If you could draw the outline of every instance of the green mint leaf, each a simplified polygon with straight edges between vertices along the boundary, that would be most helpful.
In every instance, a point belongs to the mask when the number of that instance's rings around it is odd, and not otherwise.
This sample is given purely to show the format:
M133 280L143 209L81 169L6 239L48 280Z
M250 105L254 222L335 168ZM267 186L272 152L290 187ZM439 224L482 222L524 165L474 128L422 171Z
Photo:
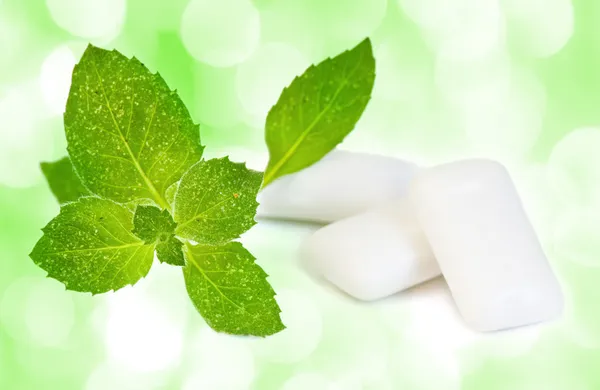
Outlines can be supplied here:
M156 247L157 256L160 261L171 265L178 266L185 266L185 261L183 251L183 243L178 239L172 235L165 241L159 242Z
M256 198L262 179L262 173L247 169L244 164L231 162L226 156L225 158L202 161L193 166L182 178L177 191L175 199L174 219L177 224L176 235L182 238L189 239L201 244L220 245L236 238L256 224L254 218L258 204Z
M64 205L61 209L60 214L43 229L44 234L34 248L30 256L37 265L48 272L48 276L60 281L70 290L96 294L118 289L135 283L149 272L153 261L154 245L147 245L132 234L133 224L133 213L125 207L109 200L93 197L84 197L75 202Z
M183 173L201 158L203 148L200 143L199 126L194 124L187 109L176 93L170 90L160 75L151 73L144 65L135 58L129 59L116 51L108 51L90 45L74 69L71 88L64 118L68 147L71 160L84 185L97 195L123 203L145 198L151 199L162 208L169 209L165 196L165 190L172 184L179 180Z
M168 211L151 206L138 206L134 216L134 228L133 233L142 240L143 240L147 243L154 243L158 241L165 241L174 234L176 225Z
M185 263L182 248L183 243L176 238L174 234L177 225L173 220L170 214L167 210L162 210L153 206L137 206L134 217L134 228L133 233L139 238L149 244L155 244L158 259L162 262L182 267Z
M299 171L315 163L332 150L351 132L360 118L370 99L375 77L375 64L370 40L366 39L353 49L307 69L303 75L295 79L282 93L279 100L269 113L266 122L266 142L271 156L265 172L263 188L279 177Z
M209 325L216 331L239 335L267 336L279 332L285 328L280 318L280 309L274 297L275 293L266 279L268 275L255 262L255 258L238 242L231 242L220 246L186 245L184 250L187 261L187 265L183 269L185 281L188 293L195 306Z
M52 192L61 205L62 204L75 201L81 197L91 195L88 189L82 184L80 179L76 174L69 158L65 157L55 162L42 162L40 165L43 173L46 178Z
M169 186L165 192L165 198L168 203L171 207L171 209L175 208L173 207L178 186L179 182L176 182Z

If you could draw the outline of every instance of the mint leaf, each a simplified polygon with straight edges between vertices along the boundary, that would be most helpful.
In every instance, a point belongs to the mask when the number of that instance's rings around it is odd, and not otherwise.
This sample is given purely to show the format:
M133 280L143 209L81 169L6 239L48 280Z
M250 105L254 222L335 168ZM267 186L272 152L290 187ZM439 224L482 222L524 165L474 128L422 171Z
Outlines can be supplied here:
M151 206L138 206L134 216L134 228L133 233L138 237L148 243L153 243L159 241L166 241L174 232L177 225L176 225L168 211Z
M175 201L174 219L177 223L176 235L182 238L189 239L201 244L217 245L222 244L238 237L256 223L254 218L258 204L256 198L262 179L262 173L250 170L243 164L231 162L226 156L225 158L202 161L193 166L182 178L176 194Z
M173 208L173 206L179 182L176 182L169 186L165 192L165 198L168 203L171 207L171 211Z
M169 209L165 196L165 190L172 184L179 180L183 173L201 158L203 148L200 143L199 126L194 124L187 109L176 93L170 90L159 74L153 74L135 58L129 59L116 51L108 51L90 45L74 69L71 88L64 118L69 153L73 164L86 187L96 194L123 203L145 198L151 199L162 208Z
M35 264L48 272L48 276L58 280L71 290L96 294L118 289L135 283L149 272L153 259L154 245L147 245L131 233L133 226L133 213L123 206L111 201L93 197L84 197L73 203L68 203L61 208L60 214L43 229L44 235L38 242L30 255Z
M178 266L185 266L185 261L183 251L183 243L178 239L172 235L166 241L162 241L157 244L156 248L157 256L160 261L171 265Z
M62 204L75 201L81 197L91 195L91 193L85 188L76 174L68 157L66 157L54 162L42 162L40 165L43 173L46 178L52 192L61 205Z
M239 335L267 336L279 332L285 328L280 318L280 309L274 298L275 293L266 280L267 274L254 262L255 258L238 242L232 242L219 246L194 246L187 244L184 248L187 264L183 269L185 281L188 293L195 306L209 325L216 331Z
M332 59L328 59L316 66L312 66L301 76L297 78L282 93L279 100L269 113L266 122L266 140L270 155L270 159L265 172L263 187L269 184L278 177L299 171L315 163L332 150L351 132L360 118L370 99L375 77L375 64L370 40L366 39L352 50L343 53Z
M138 206L135 212L134 219L134 228L133 233L148 244L156 244L157 258L161 261L172 265L181 266L185 265L182 248L183 243L176 238L174 234L177 225L173 220L169 212L152 206Z

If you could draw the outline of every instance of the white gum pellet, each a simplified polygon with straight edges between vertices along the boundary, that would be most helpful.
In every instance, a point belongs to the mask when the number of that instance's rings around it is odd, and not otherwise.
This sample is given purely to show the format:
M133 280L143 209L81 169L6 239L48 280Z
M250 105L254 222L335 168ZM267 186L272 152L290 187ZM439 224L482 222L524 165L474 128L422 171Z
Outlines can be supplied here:
M559 284L548 262L507 170L501 164L487 160L475 159L451 163L423 170L412 181L409 195L417 220L429 242L461 314L469 325L478 331L492 331L521 326L553 319L562 313L563 298Z
M259 195L258 217L310 221L328 223L364 212L385 202L402 197L407 195L409 182L417 170L416 164L394 158L369 154L334 150L320 161L297 173L281 177L265 188Z
M341 220L318 230L303 243L300 250L301 258L312 270L348 294L358 299L366 301L380 299L440 275L440 271L425 237L417 224L407 200L394 201L362 214Z

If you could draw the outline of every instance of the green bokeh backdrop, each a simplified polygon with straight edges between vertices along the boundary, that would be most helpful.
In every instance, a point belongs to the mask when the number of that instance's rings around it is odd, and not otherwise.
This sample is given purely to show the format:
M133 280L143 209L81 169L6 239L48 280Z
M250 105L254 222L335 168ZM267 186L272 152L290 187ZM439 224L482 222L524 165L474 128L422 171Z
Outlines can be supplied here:
M600 388L600 316L596 307L600 297L600 247L597 232L600 221L600 4L594 0L9 0L0 0L0 389L123 390L181 389L185 390L294 389L327 390L394 389L591 390ZM209 157L226 155L262 170L268 161L262 133L266 114L284 86L309 65L353 46L366 36L372 37L377 63L377 79L373 97L361 121L342 148L408 158L426 166L469 156L488 156L508 165L568 300L563 318L550 324L487 335L473 333L461 323L442 279L376 303L360 304L306 274L297 262L296 247L315 226L262 222L242 238L271 277L288 329L274 337L256 340L215 334L206 326L185 295L179 270L158 264L138 286L96 297L66 291L27 258L43 227L59 210L38 168L39 161L61 158L66 152L61 118L73 66L88 42L136 56L177 90L199 123Z

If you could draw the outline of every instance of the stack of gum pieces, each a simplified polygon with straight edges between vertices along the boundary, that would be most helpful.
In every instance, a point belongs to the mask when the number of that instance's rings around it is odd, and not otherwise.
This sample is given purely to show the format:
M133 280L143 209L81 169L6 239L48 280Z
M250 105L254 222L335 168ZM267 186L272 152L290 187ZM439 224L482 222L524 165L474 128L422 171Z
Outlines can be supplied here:
M461 315L470 327L479 331L501 330L551 320L560 315L563 307L563 298L560 286L548 262L507 170L500 163L483 159L463 160L429 168L420 168L411 163L394 158L336 150L314 165L300 172L283 177L270 185L259 196L259 217L312 221L329 224L318 230L303 243L300 250L302 260L314 271L351 296L363 300L378 300L443 274Z

